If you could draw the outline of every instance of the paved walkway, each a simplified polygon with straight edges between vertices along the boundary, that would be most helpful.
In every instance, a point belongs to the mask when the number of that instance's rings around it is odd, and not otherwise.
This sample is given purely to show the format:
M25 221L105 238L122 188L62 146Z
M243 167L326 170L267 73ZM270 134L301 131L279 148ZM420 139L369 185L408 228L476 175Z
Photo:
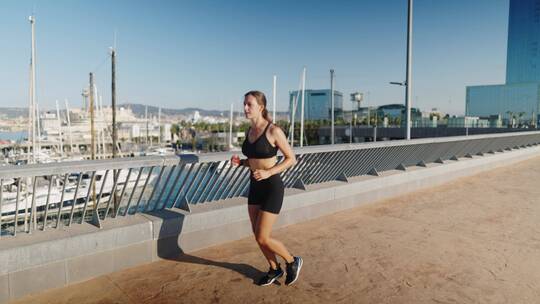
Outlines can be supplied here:
M104 276L79 284L20 299L17 303L540 303L540 157L516 165L470 177L439 187L417 192L371 205L342 212L274 231L274 236L282 241L296 254L303 255L305 262L301 277L295 286L276 285L258 288L253 282L267 266L253 239L248 238L203 250L171 260L165 260Z

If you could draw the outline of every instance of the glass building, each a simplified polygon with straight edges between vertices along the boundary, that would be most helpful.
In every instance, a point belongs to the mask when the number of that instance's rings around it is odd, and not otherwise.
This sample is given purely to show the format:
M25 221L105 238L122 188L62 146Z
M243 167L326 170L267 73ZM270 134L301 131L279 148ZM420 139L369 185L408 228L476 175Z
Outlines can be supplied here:
M510 5L507 54L507 62L506 83L540 82L540 54L539 50L540 36L540 0L511 0Z
M511 115L526 120L538 117L540 102L540 0L510 0L508 36L507 57L506 84L494 85L468 86L466 90L466 115L485 117L496 114L509 119Z
M331 120L331 90L328 89L324 90L305 90L304 113L304 120ZM289 113L293 113L294 105L294 101L297 100L296 104L295 121L300 121L301 117L301 107L302 91L290 91L289 106ZM334 90L334 119L343 118L343 95L341 92Z

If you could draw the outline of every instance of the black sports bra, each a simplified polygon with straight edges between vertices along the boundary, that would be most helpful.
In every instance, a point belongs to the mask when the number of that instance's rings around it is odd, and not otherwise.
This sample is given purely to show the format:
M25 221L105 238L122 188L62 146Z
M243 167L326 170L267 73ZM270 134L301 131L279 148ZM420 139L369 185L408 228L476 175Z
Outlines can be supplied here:
M259 159L270 158L276 156L278 148L271 145L267 139L266 132L269 127L271 123L268 123L262 134L252 143L248 140L249 128L246 133L246 137L243 143L242 148L242 153L249 158Z

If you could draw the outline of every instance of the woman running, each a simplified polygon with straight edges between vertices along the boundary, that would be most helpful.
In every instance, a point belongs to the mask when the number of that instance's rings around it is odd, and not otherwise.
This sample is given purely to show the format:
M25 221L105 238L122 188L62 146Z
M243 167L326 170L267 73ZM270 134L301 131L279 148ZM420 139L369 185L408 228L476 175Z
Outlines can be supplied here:
M276 258L276 254L285 259L287 271L285 285L292 285L298 278L303 262L301 257L292 255L281 242L271 237L272 228L281 209L284 195L284 186L279 174L296 163L296 158L283 132L279 127L272 124L266 107L267 103L265 95L259 91L250 91L244 95L244 114L252 122L242 146L242 153L248 158L242 160L236 155L231 158L231 162L235 165L241 165L248 166L251 171L250 185L248 199L248 210L253 232L259 247L270 265L270 269L265 276L260 279L259 285L264 286L272 284L275 280L281 277L284 273ZM276 156L278 149L283 153L283 161L278 164Z

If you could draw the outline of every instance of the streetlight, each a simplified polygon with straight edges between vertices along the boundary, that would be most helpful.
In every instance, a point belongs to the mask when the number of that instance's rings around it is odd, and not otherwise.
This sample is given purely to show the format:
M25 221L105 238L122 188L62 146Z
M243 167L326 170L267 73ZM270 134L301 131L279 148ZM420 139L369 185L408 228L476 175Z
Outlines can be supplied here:
M390 84L404 86L406 87L406 96L405 100L406 112L406 139L410 141L411 129L411 98L412 92L411 88L412 84L412 74L411 70L412 60L412 37L413 5L413 0L408 0L408 11L407 34L407 45L406 76L406 80L403 82L390 82Z
M412 33L413 11L413 0L408 0L408 7L407 44L407 53L406 76L406 123L406 139L410 141L411 135L411 102L412 88L411 90L412 82L412 73L411 69L412 61Z

